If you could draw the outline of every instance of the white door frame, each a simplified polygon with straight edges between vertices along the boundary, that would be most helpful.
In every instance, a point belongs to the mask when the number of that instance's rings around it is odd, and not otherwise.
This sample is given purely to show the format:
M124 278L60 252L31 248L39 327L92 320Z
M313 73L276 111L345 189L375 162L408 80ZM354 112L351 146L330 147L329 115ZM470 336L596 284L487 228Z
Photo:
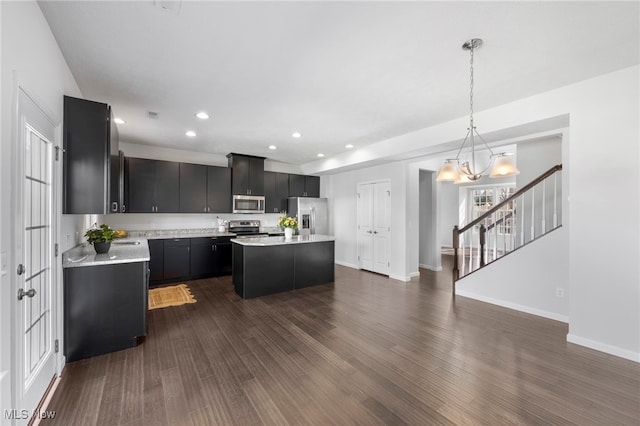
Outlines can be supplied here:
M62 123L56 116L44 108L42 103L20 83L16 73L14 71L14 82L12 108L11 156L12 160L11 181L12 194L11 198L13 207L10 214L10 224L13 229L17 228L19 215L22 214L22 198L16 189L21 178L21 168L17 162L22 158L22 142L18 139L22 136L19 100L20 91L26 96L38 107L53 129L52 141L53 151L51 176L52 180L51 208L52 212L50 249L52 254L51 269L51 320L52 340L60 340L60 351L53 353L56 375L60 376L64 363L61 338L63 334L62 301L62 281L61 254L55 257L54 246L60 240L59 236L61 216L61 167L62 161L55 161L55 154L56 148L62 146ZM21 237L21 231L14 230L9 232L11 241L10 247L8 275L11 284L9 289L11 313L10 335L11 347L11 405L11 409L20 410L24 407L17 407L20 385L21 375L18 368L22 363L17 357L17 350L20 340L18 329L19 322L16 296L18 291L18 284L19 280L15 279L19 256L16 248L23 244L17 240ZM16 424L14 419L10 424Z

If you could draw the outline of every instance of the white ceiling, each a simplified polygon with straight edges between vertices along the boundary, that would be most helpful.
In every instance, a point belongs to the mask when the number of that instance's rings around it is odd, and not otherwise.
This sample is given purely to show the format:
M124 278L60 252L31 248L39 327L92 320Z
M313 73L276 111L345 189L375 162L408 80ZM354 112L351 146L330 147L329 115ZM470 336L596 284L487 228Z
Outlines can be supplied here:
M578 2L183 2L178 13L155 7L153 2L40 1L40 6L85 97L111 104L115 114L127 121L118 127L122 141L218 154L234 152L268 157L273 160L299 165L315 161L320 151L328 157L345 152L345 143L362 146L468 115L469 77L469 55L460 47L468 38L482 37L485 45L476 52L474 105L478 111L639 63L639 2ZM204 109L212 118L202 122L193 115ZM159 112L159 120L148 119L147 111ZM190 129L199 133L196 138L185 137L184 132ZM303 134L301 139L290 137L295 130ZM272 144L279 148L274 151L267 148Z

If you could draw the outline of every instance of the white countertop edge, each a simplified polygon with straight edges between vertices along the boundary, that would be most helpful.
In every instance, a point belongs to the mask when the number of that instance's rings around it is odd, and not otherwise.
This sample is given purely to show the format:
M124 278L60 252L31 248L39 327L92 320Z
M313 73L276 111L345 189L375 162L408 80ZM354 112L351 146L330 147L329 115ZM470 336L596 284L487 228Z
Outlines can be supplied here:
M293 236L291 240L287 240L282 236L260 237L253 238L231 239L231 242L244 246L270 246L294 244L314 243L335 241L336 237L332 236L315 234L310 236Z
M119 241L137 241L141 244L135 245L130 245L112 244L108 253L104 254L97 254L92 245L86 243L75 247L63 253L62 266L67 268L119 264L149 261L150 257L148 243L146 238L128 238Z

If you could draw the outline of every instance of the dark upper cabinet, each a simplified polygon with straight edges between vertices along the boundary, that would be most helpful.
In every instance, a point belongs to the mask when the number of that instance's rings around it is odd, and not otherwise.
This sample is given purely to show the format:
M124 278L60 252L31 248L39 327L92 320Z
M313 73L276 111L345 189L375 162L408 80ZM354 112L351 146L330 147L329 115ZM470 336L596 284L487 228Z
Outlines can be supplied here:
M303 175L289 174L289 197L320 197L320 178L317 176L307 176Z
M222 213L232 213L231 192L231 169L225 167L207 166L207 204L209 212Z
M179 163L173 162L132 158L126 158L127 194L127 212L134 213L172 213L179 212L180 203L179 194L180 188Z
M231 212L231 172L230 168L182 163L180 163L180 188L179 192L180 204L180 212L185 213L227 213Z
M185 213L204 213L208 212L207 194L207 166L203 165L180 163L179 168L179 200L180 212Z
M285 173L272 172L264 171L265 205L265 213L278 213L286 210L287 206L287 198L289 195L289 175Z
M113 123L110 106L106 104L87 100L64 96L63 141L65 152L63 163L63 214L104 214L121 211L120 187L121 179L117 129Z
M258 157L236 154L227 154L228 161L228 165L232 170L232 175L231 179L233 195L264 195L264 157Z

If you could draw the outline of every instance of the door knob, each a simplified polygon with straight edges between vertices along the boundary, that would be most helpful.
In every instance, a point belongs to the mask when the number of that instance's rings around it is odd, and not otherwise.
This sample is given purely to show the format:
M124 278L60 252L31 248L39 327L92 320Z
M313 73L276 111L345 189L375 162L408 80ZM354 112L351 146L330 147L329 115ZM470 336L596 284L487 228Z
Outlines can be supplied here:
M373 234L377 234L378 232L377 231L373 231Z
M25 292L21 287L18 291L18 300L21 301L25 296L31 298L35 296L36 292L36 290L32 288Z
M23 264L19 264L17 270L17 274L20 275L24 274L25 272L25 268Z

